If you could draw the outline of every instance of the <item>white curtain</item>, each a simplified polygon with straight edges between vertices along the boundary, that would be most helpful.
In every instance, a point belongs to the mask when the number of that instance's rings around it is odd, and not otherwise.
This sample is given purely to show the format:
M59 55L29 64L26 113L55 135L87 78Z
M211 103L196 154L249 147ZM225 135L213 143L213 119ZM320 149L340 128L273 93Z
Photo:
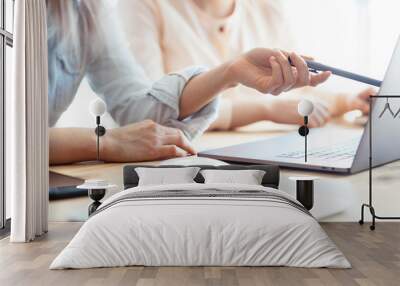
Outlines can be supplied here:
M7 181L6 186L11 190L11 234L10 241L15 242L26 242L30 241L46 232L48 227L48 140L47 65L47 39L46 6L45 0L17 0L15 4L15 20L14 47L13 51L14 63L12 90L11 94L6 100L7 104L6 119L6 147Z

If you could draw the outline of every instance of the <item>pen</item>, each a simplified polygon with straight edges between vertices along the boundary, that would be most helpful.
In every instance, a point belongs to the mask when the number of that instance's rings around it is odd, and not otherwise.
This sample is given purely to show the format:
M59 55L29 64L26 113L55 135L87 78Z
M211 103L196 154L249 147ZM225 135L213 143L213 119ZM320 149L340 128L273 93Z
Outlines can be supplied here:
M375 79L374 79L361 75L350 72L336 68L332 67L316 62L308 60L305 60L309 69L310 72L317 73L320 71L329 71L338 76L350 79L361 82L378 87L380 87L382 83L383 82ZM294 65L289 57L289 61L292 66Z

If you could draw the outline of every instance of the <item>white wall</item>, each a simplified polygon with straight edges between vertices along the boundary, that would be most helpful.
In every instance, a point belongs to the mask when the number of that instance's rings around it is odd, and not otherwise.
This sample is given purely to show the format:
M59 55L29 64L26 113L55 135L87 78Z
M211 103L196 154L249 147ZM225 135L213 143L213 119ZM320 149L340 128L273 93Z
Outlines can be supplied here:
M280 0L285 8L286 18L296 40L298 50L307 55L311 55L321 62L341 68L382 79L398 35L400 34L400 18L397 14L400 10L400 1L396 0ZM93 126L94 121L88 114L87 107L90 101L95 97L85 81L78 92L78 96L71 106L58 122L57 126ZM359 90L365 86L344 79L332 78L323 88L338 91ZM109 116L104 122L107 127L117 126Z
M396 0L370 0L369 12L371 25L369 42L370 50L370 73L375 76L383 77L384 74L391 57L393 48L397 41L397 38L400 34L400 19L399 15L400 9L400 1Z
M400 31L400 18L396 14L400 9L400 1L396 0L337 0L333 1L309 0L282 0L293 35L297 40L298 46L303 53L314 56L316 60L330 65L367 75L378 79L382 79ZM350 81L337 78L332 78L323 88L334 90L358 89L364 86Z

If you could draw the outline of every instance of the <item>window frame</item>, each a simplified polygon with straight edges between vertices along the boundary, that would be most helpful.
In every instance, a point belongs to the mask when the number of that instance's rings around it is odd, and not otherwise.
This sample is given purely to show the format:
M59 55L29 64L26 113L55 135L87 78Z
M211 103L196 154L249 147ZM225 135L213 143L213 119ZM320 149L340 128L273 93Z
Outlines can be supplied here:
M0 33L0 103L0 237L4 236L5 234L9 233L10 224L10 220L6 216L6 208L5 167L5 130L6 126L5 121L6 74L6 65L7 53L6 55L7 46L13 48L13 36L12 32L7 31L6 22L7 18L5 17L9 16L13 18L14 12L15 0L7 0L12 2L12 15L7 15L6 6L6 0L0 0L1 10Z

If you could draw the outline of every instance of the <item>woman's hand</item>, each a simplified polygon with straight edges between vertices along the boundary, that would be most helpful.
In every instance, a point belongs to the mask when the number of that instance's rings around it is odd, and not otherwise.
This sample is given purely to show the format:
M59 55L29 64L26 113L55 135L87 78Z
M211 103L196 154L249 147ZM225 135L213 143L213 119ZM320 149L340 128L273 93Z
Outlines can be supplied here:
M326 81L330 77L331 72L324 72L317 74L310 74L306 63L303 58L294 53L289 54L279 50L274 50L262 48L258 48L252 50L233 61L229 67L229 73L230 81L234 83L239 83L251 88L253 88L263 93L269 93L274 95L278 95L283 92L295 88L307 86L316 86ZM288 57L292 60L293 66L290 65Z
M303 58L294 53L290 54L281 51L262 48L256 48L232 61L219 66L192 78L186 85L180 98L180 110L179 119L181 120L198 111L215 98L218 94L231 87L241 84L259 91L263 93L269 93L276 95L294 88L306 86L315 86L322 83L328 79L331 73L327 72L311 75ZM288 59L289 55L294 66L291 66Z
M294 124L301 125L304 123L304 119L298 113L298 105L301 100L297 99L292 99L281 97L273 97L265 100L265 109L266 119L274 122L286 124ZM320 127L324 125L331 119L331 115L325 102L318 100L313 100L314 108L313 112L309 117L309 127L311 128Z
M196 152L182 132L178 129L162 126L150 120L145 121L109 130L102 139L101 146L102 146L101 155L102 160L110 162L134 162L160 160L176 157L182 157L196 154Z
M150 120L146 120L141 122L128 125L123 127L107 130L105 135L100 138L100 160L110 162L135 162L168 159L166 158L181 157L197 153L180 130L173 128L162 126ZM68 164L78 162L96 160L96 136L93 129L85 128L50 128L49 145L50 165Z

